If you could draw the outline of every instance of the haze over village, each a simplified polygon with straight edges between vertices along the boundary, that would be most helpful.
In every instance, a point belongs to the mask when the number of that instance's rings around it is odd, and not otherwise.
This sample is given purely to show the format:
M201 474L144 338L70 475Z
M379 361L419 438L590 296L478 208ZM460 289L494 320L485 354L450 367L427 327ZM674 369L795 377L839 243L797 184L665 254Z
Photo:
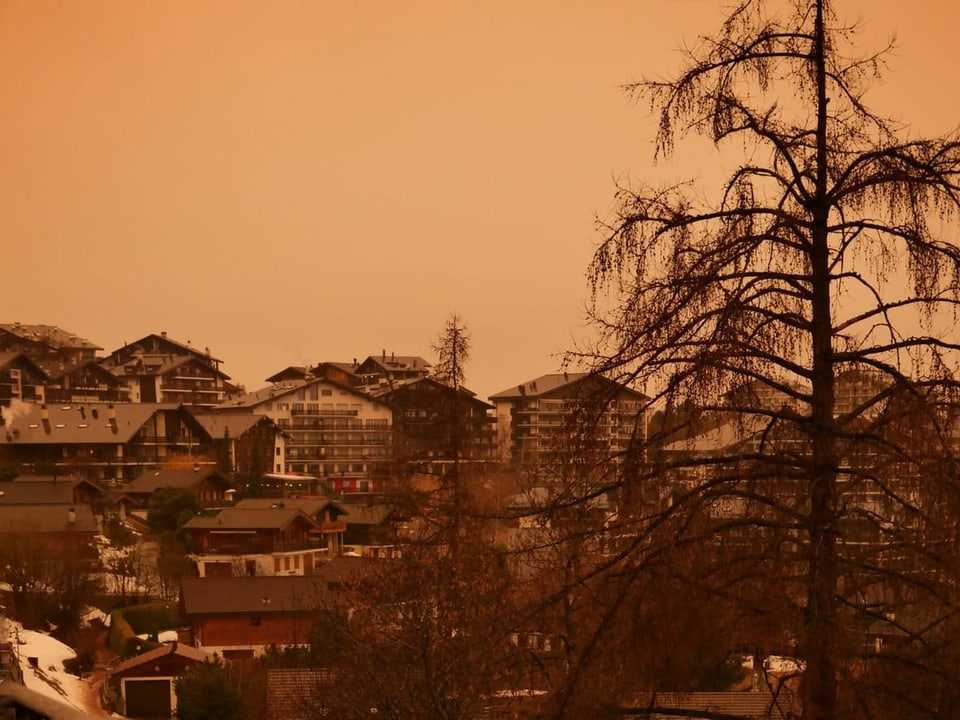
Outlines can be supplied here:
M960 101L953 58L960 2L882 3L865 0L612 0L608 3L508 2L170 2L0 0L0 374L0 719L411 720L956 720L960 710Z

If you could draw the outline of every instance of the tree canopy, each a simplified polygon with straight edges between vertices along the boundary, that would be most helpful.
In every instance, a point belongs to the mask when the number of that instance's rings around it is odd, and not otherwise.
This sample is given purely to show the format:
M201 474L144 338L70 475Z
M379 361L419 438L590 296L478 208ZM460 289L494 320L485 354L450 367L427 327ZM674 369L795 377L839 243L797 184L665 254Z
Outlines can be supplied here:
M723 153L741 152L742 158L713 197L694 182L658 187L637 181L618 187L616 215L602 224L603 236L589 269L599 342L574 354L601 372L647 392L664 418L600 468L606 485L589 484L587 500L611 490L620 498L616 551L588 569L592 579L609 578L606 611L596 617L595 639L623 620L625 608L671 610L648 581L651 574L667 572L676 591L732 613L726 642L794 654L803 665L799 691L805 718L951 716L960 700L960 688L950 670L960 657L948 634L956 611L956 499L957 337L951 331L960 302L960 254L954 221L960 206L960 144L957 133L934 139L911 139L907 129L870 111L866 92L884 68L884 53L858 54L856 28L843 23L830 0L794 0L787 5L745 0L735 7L721 29L688 51L676 77L629 85L630 95L650 102L659 120L655 155L667 161L677 142L691 134L706 136ZM586 675L600 642L585 642L576 679ZM867 652L868 639L890 638L883 652ZM571 681L566 698L572 704L579 688ZM895 671L911 682L885 683Z

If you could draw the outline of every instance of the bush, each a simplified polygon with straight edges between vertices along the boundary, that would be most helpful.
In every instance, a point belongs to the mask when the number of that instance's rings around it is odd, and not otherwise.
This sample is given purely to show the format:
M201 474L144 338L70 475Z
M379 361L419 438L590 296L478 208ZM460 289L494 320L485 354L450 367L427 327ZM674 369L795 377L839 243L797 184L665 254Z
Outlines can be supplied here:
M111 614L111 626L109 640L110 647L120 656L126 657L160 646L157 641L139 639L137 635L146 634L155 637L161 630L178 628L182 623L178 607L175 603L159 602L130 606L114 610Z

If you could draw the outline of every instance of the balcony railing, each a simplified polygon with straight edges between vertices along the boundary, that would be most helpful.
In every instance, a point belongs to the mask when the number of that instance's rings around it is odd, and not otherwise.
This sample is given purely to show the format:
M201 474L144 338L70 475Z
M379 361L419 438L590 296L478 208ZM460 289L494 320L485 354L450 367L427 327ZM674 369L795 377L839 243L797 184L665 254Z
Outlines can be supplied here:
M354 417L358 416L359 411L355 409L328 409L292 408L290 412L294 416L339 416Z

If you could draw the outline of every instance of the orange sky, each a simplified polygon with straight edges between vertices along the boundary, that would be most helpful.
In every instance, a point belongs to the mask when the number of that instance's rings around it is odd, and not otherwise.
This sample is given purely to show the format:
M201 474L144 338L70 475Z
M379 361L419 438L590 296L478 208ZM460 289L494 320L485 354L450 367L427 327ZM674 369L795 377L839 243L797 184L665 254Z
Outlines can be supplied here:
M232 377L252 390L281 367L388 352L425 355L452 310L467 320L474 346L466 383L483 397L559 367L559 355L584 333L585 269L596 242L592 216L607 214L618 175L685 177L713 159L681 154L678 165L651 169L650 122L644 109L631 106L617 87L642 75L661 76L677 66L677 46L718 25L723 4L712 0L511 0L374 2L201 0L0 0L0 235L4 243L0 321L59 325L109 349L153 331L209 348ZM863 17L872 48L895 31L899 43L888 76L872 95L874 108L901 118L925 135L946 132L960 121L960 81L956 73L960 3L951 1L843 0L836 6L844 17Z

